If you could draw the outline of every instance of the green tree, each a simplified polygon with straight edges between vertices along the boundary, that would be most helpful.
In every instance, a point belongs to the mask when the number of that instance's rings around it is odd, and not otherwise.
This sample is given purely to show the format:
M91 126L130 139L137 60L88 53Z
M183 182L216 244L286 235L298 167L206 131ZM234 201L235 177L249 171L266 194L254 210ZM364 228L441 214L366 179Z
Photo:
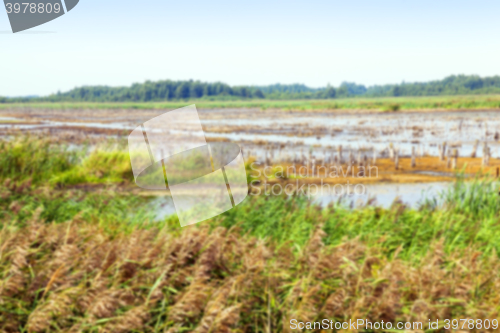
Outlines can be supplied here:
M166 80L153 82L135 83L127 87L91 86L78 87L66 92L59 92L46 97L23 97L3 99L3 103L8 102L32 102L47 101L51 102L74 101L113 102L140 101L157 101L177 99L200 98L205 96L218 97L233 96L243 98L292 99L339 98L357 96L373 97L388 96L421 96L483 94L500 94L500 76L486 77L482 78L476 75L452 75L441 80L422 82L380 85L376 85L368 87L351 82L344 82L337 88L328 85L323 88L311 88L301 84L276 84L265 86L243 86L233 87L221 82L209 83L191 80L187 81L176 81Z
M335 88L334 88L328 84L324 94L325 98L332 99L336 97L336 92Z
M400 86L394 86L391 91L391 95L394 96L400 96L402 95L401 90L402 90Z
M191 85L190 93L191 97L195 98L199 98L203 96L203 89L204 91L202 84L200 82L196 82Z
M182 99L186 99L189 98L190 93L189 84L187 83L183 83L179 85L176 90L176 98Z
M337 96L342 97L347 97L349 96L349 92L347 87L345 86L340 86L337 91Z
M265 98L264 94L263 93L260 89L257 89L253 94L253 96L257 97L255 98L259 98L261 99Z

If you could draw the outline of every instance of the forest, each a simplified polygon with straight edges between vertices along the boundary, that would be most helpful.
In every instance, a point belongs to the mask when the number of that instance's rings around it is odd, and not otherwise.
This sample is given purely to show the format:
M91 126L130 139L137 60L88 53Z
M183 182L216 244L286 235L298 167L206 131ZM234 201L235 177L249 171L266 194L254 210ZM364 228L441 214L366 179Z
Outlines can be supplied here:
M320 88L312 88L302 84L277 84L265 86L233 86L220 82L209 83L191 80L187 81L176 81L168 80L152 82L136 83L126 87L94 86L86 86L78 87L66 92L60 92L42 97L37 96L23 97L0 97L0 103L31 102L145 102L200 99L205 100L231 100L260 99L279 100L310 99L327 99L361 97L434 96L470 95L485 94L500 94L500 76L482 77L475 75L452 75L441 80L422 82L366 86L350 82L343 82L338 88L330 85Z

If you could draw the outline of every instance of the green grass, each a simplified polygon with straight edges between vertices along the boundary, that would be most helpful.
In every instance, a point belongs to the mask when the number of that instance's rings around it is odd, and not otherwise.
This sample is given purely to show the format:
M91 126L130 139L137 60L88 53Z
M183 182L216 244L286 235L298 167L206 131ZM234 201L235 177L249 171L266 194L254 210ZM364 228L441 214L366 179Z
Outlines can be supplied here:
M430 199L419 209L409 209L397 203L388 209L369 207L353 210L336 204L323 208L312 204L304 197L250 197L234 209L202 223L180 229L176 216L155 222L150 199L115 190L117 180L131 179L126 154L110 147L89 152L86 147L79 151L32 137L19 137L1 144L0 169L0 330L7 332L79 331L84 332L199 332L228 332L234 329L244 332L281 332L290 316L305 321L328 319L343 321L356 317L388 322L451 318L498 319L500 228L500 200L495 183L483 179L465 183L460 179L443 197L442 206ZM72 184L89 181L107 185L96 191L73 190Z
M418 210L408 209L396 204L392 209L369 207L353 210L339 206L332 206L322 209L302 197L250 197L241 206L213 219L213 225L229 228L237 225L244 232L260 238L268 238L280 244L289 243L299 247L306 243L312 231L320 224L328 236L323 240L330 245L339 244L345 238L351 239L357 237L369 244L377 244L384 238L383 245L388 255L400 247L407 258L424 256L430 243L441 238L445 239L445 248L449 251L468 248L472 243L486 252L496 251L500 254L500 201L495 184L488 180L479 180L467 183L460 179L444 196L442 208L430 200ZM113 191L88 193L69 190L75 185L103 185L107 188L123 184L134 186L133 178L128 153L123 148L123 143L112 144L91 150L85 146L77 150L42 139L28 136L20 136L8 141L0 142L0 181L6 181L18 190L27 187L45 188L40 192L31 192L23 196L18 196L15 191L4 200L3 207L7 211L13 201L23 202L22 209L16 218L25 219L41 204L44 208L44 216L50 221L66 221L78 213L84 214L89 220L98 216L106 221L114 220L110 217L121 209L128 213L118 214L123 221L129 221L135 209L144 204L146 199L136 198L135 194L118 194ZM174 229L179 228L175 215L166 222ZM148 214L142 213L136 216L144 216Z
M85 332L113 331L122 326L129 327L119 332L161 332L180 323L187 331L199 327L210 306L209 300L216 301L224 290L234 285L235 294L219 306L227 310L243 302L242 315L229 322L246 327L246 331L265 332L270 310L275 320L272 324L279 332L290 311L299 318L346 320L356 315L385 321L418 320L415 306L425 301L429 310L426 318L441 319L440 308L455 318L467 318L479 311L481 318L497 319L498 307L497 270L499 266L500 226L498 215L498 199L492 183L478 182L466 187L461 182L445 196L445 206L439 209L430 203L419 210L406 209L398 204L389 209L368 207L357 210L332 206L323 209L309 203L305 197L251 197L235 209L213 219L181 229L175 216L153 223L147 200L130 194L119 194L109 190L94 193L42 187L28 188L24 184L4 183L0 187L0 238L7 246L5 254L0 260L0 274L7 286L0 309L0 327L12 331L14 326L23 331L42 331L81 325ZM116 304L105 295L108 289L119 295L135 295L129 302ZM337 293L345 307L329 313L324 307ZM18 258L27 246L30 267L22 266ZM114 263L108 270L104 264L91 264L100 260L99 253ZM388 320L385 312L371 312L377 308L392 309ZM62 281L49 288L51 275ZM16 280L22 272L27 287ZM363 305L364 296L370 298L372 305ZM85 298L93 300L91 306L85 305ZM142 313L137 319L131 311ZM22 240L31 236L29 245ZM387 301L383 295L392 295ZM96 287L105 282L104 288Z
M496 189L496 184L486 180L478 181L471 183L457 182L451 190L442 194L443 206L437 207L430 202L419 209L409 209L396 203L391 209L386 209L369 206L365 208L353 210L340 206L330 206L324 209L312 204L305 198L299 197L286 199L279 197L263 197L248 199L247 203L216 218L215 225L222 225L228 228L236 225L246 232L260 238L269 238L281 244L288 243L301 247L307 242L312 231L320 224L327 235L324 239L325 244L337 245L348 239L357 238L370 246L381 245L388 256L400 247L402 257L408 260L420 258L426 255L430 244L440 240L444 240L444 248L447 253L462 251L471 246L477 247L485 253L500 253L500 201Z
M58 144L50 140L33 136L16 136L8 141L0 141L0 178L9 178L14 181L20 181L29 179L35 184L45 183L57 186L84 184L114 184L134 181L129 157L123 142L112 145L108 142L92 150L84 145L76 149L63 145Z
M80 164L75 165L71 168L61 173L54 173L50 178L49 184L56 185L98 184L127 183L134 182L128 151L116 151L96 150L83 158Z
M255 108L263 110L276 109L287 111L291 110L304 111L329 110L368 110L388 112L393 112L411 110L455 110L500 109L500 95L468 95L466 96L444 96L422 97L398 97L376 98L353 98L322 100L264 100L260 99L238 100L208 100L204 99L196 100L137 103L131 102L103 103L81 102L49 103L8 103L0 104L0 109L31 108L65 109L175 109L191 104L196 104L198 108L207 109L238 108Z
M37 209L41 209L41 217L49 223L62 223L73 219L78 216L83 221L99 225L110 232L123 232L139 225L146 225L153 221L154 215L146 198L130 194L124 195L117 193L111 189L92 192L78 191L80 190L56 189L44 187L31 188L24 183L4 182L0 188L0 195L2 199L0 205L0 220L14 220L21 225L30 218Z
M14 180L21 180L29 178L35 183L46 181L54 175L68 171L76 164L79 154L75 152L68 151L65 146L57 146L52 144L47 140L40 139L27 136L16 137L9 141L0 141L0 178L11 178Z

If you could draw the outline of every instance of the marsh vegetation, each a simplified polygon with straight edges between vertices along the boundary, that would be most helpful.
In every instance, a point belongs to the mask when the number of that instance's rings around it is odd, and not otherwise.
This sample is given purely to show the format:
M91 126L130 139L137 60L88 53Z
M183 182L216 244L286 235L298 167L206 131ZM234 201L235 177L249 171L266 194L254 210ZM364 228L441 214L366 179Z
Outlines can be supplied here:
M333 205L322 208L299 196L250 197L236 209L198 225L180 228L175 215L155 222L148 205L149 198L119 188L132 180L126 154L119 151L119 143L84 153L45 138L17 137L0 144L0 328L6 332L50 332L54 331L89 332L254 332L289 331L288 318L309 321L324 318L341 321L356 318L391 322L451 318L498 318L500 228L498 223L500 207L496 184L489 180L478 180L466 186L460 178L444 197L441 205L430 199L415 210L397 202L387 209L370 206L355 210Z

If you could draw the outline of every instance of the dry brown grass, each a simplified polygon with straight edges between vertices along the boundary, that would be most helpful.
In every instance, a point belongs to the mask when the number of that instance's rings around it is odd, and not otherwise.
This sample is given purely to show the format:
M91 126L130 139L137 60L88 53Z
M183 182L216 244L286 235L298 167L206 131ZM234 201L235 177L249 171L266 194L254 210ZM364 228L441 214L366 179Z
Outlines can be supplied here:
M277 246L272 242L241 235L237 229L211 228L210 224L185 228L180 231L161 229L137 229L129 234L110 235L97 226L77 218L62 224L50 224L40 220L40 209L24 227L10 220L3 223L0 233L0 329L5 332L17 332L22 328L29 332L63 331L68 332L160 332L263 332L290 331L288 322L290 318L306 321L325 318L341 320L362 318L374 321L404 321L452 318L498 318L500 298L500 261L496 254L485 257L471 247L463 253L445 255L441 243L434 243L427 256L414 264L399 259L397 253L389 259L378 247L368 247L357 239L346 240L339 246L325 246L322 241L324 234L320 224L312 234L307 245L299 250L287 245Z
M394 161L388 158L379 158L375 165L368 164L359 166L355 165L351 166L345 164L336 166L327 164L318 166L313 169L310 164L279 163L272 166L273 172L283 177L276 177L266 178L265 174L273 174L266 166L253 170L255 175L261 174L260 179L271 185L281 182L284 187L287 183L294 185L298 179L300 184L344 184L348 181L352 184L397 183L417 183L454 181L458 175L462 174L472 177L496 178L497 170L500 170L500 160L491 158L488 166L482 166L482 158L472 158L468 157L458 158L456 169L448 168L445 161L440 161L438 157L425 156L416 159L417 165L412 169L411 164L411 158L399 158L399 168L395 169ZM249 159L249 166L255 159Z

